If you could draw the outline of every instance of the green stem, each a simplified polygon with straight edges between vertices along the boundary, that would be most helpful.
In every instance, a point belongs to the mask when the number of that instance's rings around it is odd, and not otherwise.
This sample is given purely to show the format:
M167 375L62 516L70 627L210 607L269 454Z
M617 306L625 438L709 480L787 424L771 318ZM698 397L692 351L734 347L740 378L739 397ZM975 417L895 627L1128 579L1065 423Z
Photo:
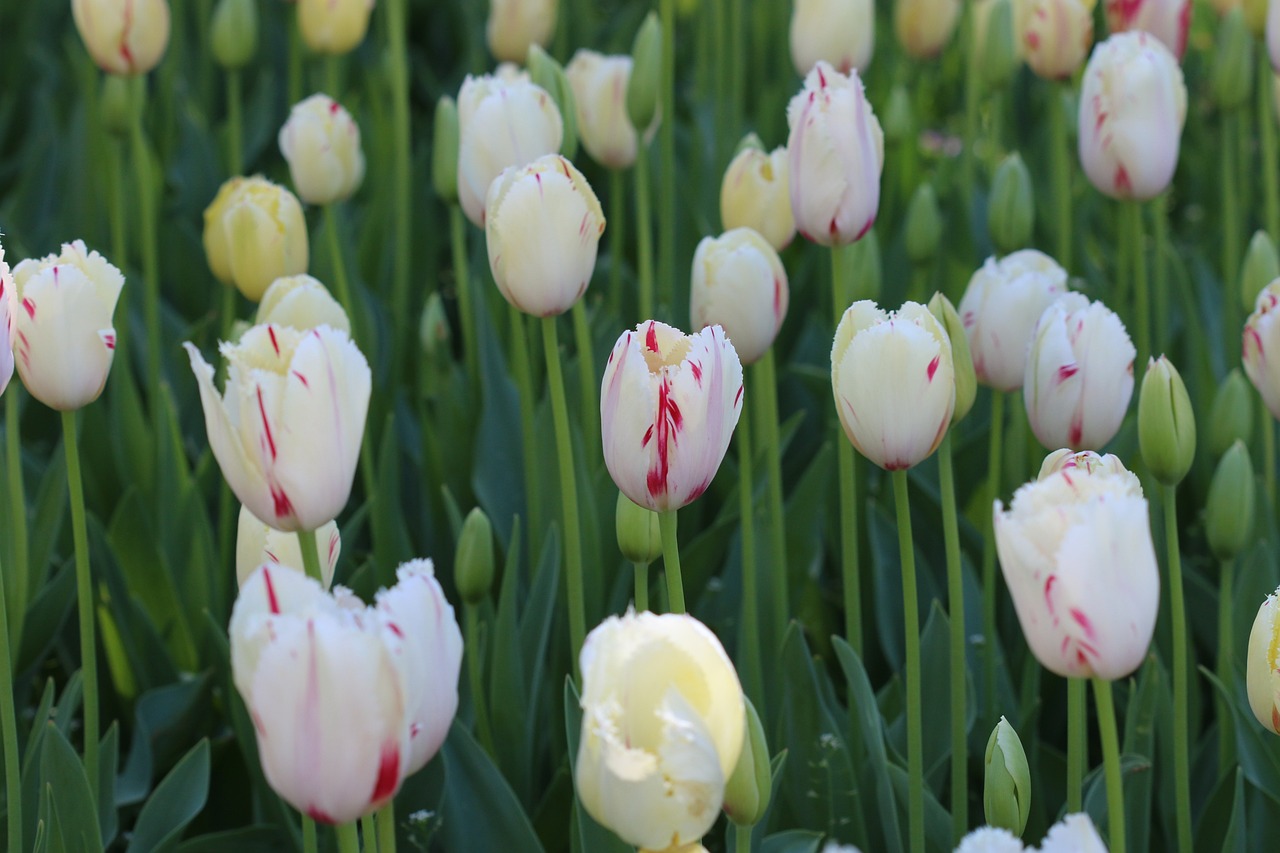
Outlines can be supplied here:
M740 417L736 430L739 460L739 484L742 584L742 669L746 695L759 706L763 699L763 678L760 655L758 570L755 547L755 518L753 507L754 479L752 475L751 417Z
M542 317L543 341L557 447L563 517L565 563L572 651L576 671L579 653L585 638L585 609L583 585L579 507L572 444L563 377L561 369L556 317Z
M2 570L0 573L0 640L4 641L0 653L0 729L3 739L6 803L8 814L8 851L22 851L22 796L14 689L11 657L18 645L9 641L9 627L6 609L5 589L6 585Z
M733 826L735 841L735 853L751 853L752 849L752 827L735 824Z
M968 828L968 811L965 648L966 642L962 568L954 480L951 431L947 430L941 443L938 455L943 527L947 568L950 626L950 688L952 755L951 804L953 843L958 844Z
M637 612L643 612L649 610L649 589L648 564L638 561L633 563L634 573L634 607Z
M94 599L87 534L86 515L77 436L76 411L63 411L62 418L69 494L73 531L83 682L84 738L84 763L95 807L98 801L99 781L99 718Z
M356 821L352 821L338 825L335 829L339 853L360 853L360 846Z
M324 88L329 96L337 101L341 101L341 67L342 57L338 55L329 55L323 59Z
M1093 682L1104 762L1108 806L1107 817L1109 832L1109 853L1125 853L1126 838L1125 833L1124 800L1116 719L1113 703L1111 682L1100 678L1094 678Z
M1167 263L1166 261L1169 241L1167 204L1169 196L1166 192L1151 202L1151 210L1154 226L1154 256L1153 273L1155 312L1155 345L1162 350L1166 346L1167 320L1169 313L1169 292ZM1233 292L1228 286L1227 293Z
M609 173L609 218L607 226L611 262L608 290L605 303L608 316L613 319L621 316L622 265L625 240L624 219L626 206L625 201L625 172L620 169L611 169Z
M467 250L466 221L460 206L452 205L450 211L452 259L461 326L465 366L472 387L479 387L479 362L477 330L472 302L472 288Z
M745 54L744 37L744 0L729 0L729 60L730 64L728 97L729 101L729 125L727 135L731 145L741 131L743 100L743 89Z
M670 611L679 614L685 613L686 609L681 570L677 532L677 510L666 510L659 513L661 535L663 548L664 570L666 578Z
M977 157L976 148L979 132L980 78L978 68L979 57L976 50L977 18L973 4L968 4L970 10L967 15L967 36L965 41L966 59L966 69L964 85L964 155L962 159L962 185L966 207L972 211L975 191Z
M364 843L364 853L378 853L378 839L376 834L375 821L375 813L370 813L361 817L360 822L360 833Z
M996 560L993 518L984 527L984 544L982 568L983 599L984 671L985 714L990 717L995 715L998 677L996 609ZM992 388L991 395L991 417L988 454L990 499L991 512L994 513L993 502L1001 496L1001 471L1005 393Z
M16 649L22 634L31 576L27 526L28 518L22 467L21 446L20 387L15 384L7 390L6 411L6 464L8 479L10 523L7 528L9 540L12 544L11 597L13 611L9 616L11 631L8 639Z
M1277 496L1275 423L1265 405L1258 408L1261 421L1263 472L1264 483L1270 507L1275 508Z
M770 573L774 581L773 592L776 628L775 638L780 642L790 617L789 594L790 575L787 563L781 456L774 352L770 348L755 367L756 424L761 427L767 478L767 496L770 527ZM739 419L739 428L748 418Z
M535 441L535 401L532 386L529 343L523 313L508 304L512 348L511 363L519 398L522 444L522 454L526 496L526 511L530 519L529 529L534 536L540 536L543 530L542 517L542 502L538 490L537 463L539 451ZM529 554L538 554L537 543L531 535L529 546Z
M299 530L297 535L304 566L303 567L306 575L324 586L324 581L318 551L315 532L311 531Z
M636 191L636 206L638 293L638 312L641 320L654 318L654 284L652 218L651 209L651 181L649 173L649 151L642 138L638 147L634 174Z
M300 31L297 23L295 11L285 13L290 19L286 25L288 32L288 82L287 86L289 105L298 104L302 99L304 68L304 54Z
M853 448L847 439L842 436L837 438L840 534L841 540L841 566L847 642L861 657L863 650L863 640L859 554L861 515L857 497L857 483L856 460ZM831 254L833 323L837 328L848 306L842 273L844 254L841 249L832 249Z
M408 14L405 0L386 0L386 13L389 77L392 99L393 156L394 252L391 306L394 317L408 317L409 313L413 221L410 100L406 29ZM392 326L398 331L393 342L394 364L402 364L412 336L412 324L397 323Z
M337 204L324 205L323 211L327 241L329 249L335 290L339 301L350 320L353 340L359 345L368 347L368 342L365 338L360 316L352 295L339 233Z
M1220 589L1219 593L1217 674L1219 679L1229 690L1233 690L1234 633L1235 627L1233 614L1234 578L1234 558L1226 558L1220 562ZM1227 702L1220 698L1217 702L1219 726L1219 778L1224 777L1237 766L1234 725L1232 711Z
M1135 364L1144 369L1151 352L1151 339L1150 326L1151 322L1144 231L1142 219L1142 205L1138 202L1123 202L1123 215L1127 222L1127 240L1133 265L1134 299L1134 309L1137 332ZM1224 300L1230 304L1235 304L1237 300Z
M394 799L387 802L377 813L376 823L378 847L378 853L396 853L396 824L394 804Z
M1223 299L1224 306L1223 319L1227 341L1238 338L1241 325L1239 299L1233 297L1239 285L1240 258L1242 250L1242 230L1239 203L1240 192L1237 183L1237 136L1240 118L1240 110L1229 110L1221 116L1220 166L1222 241L1222 258L1223 290L1229 296ZM1145 365L1145 359L1138 364Z
M1056 213L1052 229L1056 237L1055 249L1058 263L1068 270L1072 270L1072 237L1071 178L1072 161L1069 136L1063 106L1064 86L1051 82L1049 101L1049 141L1051 152L1053 196Z
M1277 161L1277 143L1273 97L1274 87L1273 74L1268 51L1259 51L1257 90L1262 168L1262 180L1264 195L1265 226L1273 241L1280 241L1280 178Z
M907 470L892 471L902 575L906 657L906 696L909 790L909 836L911 853L923 853L925 846L924 823L924 802L921 662L918 596L908 489Z
M469 685L475 717L478 739L485 750L492 756L496 755L483 684L482 661L480 656L481 646L479 634L479 615L475 606L464 602L464 617L466 636L464 651L467 662Z
M119 138L113 136L107 140L108 160L107 176L105 176L110 214L109 221L113 262L123 266L127 261L127 217L121 183L124 169L123 145Z
M160 352L161 348L160 296L154 189L152 185L150 156L142 122L146 106L146 76L139 76L135 83L137 89L131 134L140 224L145 305L145 320L148 346L147 355L148 399L159 430L159 390L161 370Z
M1083 809L1083 781L1088 759L1087 718L1087 702L1086 681L1081 678L1067 678L1067 813L1076 813Z
M1181 565L1176 504L1176 486L1163 485L1162 491L1167 549L1173 642L1173 705L1174 727L1173 736L1177 841L1179 853L1190 853L1193 843L1191 817L1189 735L1188 706L1189 701L1188 640Z
M580 425L584 434L584 454L588 460L599 460L603 459L601 445L602 439L599 421L598 382L594 370L594 359L591 335L584 297L575 302L571 310L573 328L578 359L578 369L580 388Z
M227 70L227 80L228 154L228 168L230 176L237 176L243 174L242 125L242 80L239 70Z
M663 39L662 46L662 118L660 131L661 183L660 192L661 214L659 218L661 229L659 270L662 289L660 306L669 320L674 309L675 300L677 217L676 195L675 130L676 123L675 70L676 0L659 0Z

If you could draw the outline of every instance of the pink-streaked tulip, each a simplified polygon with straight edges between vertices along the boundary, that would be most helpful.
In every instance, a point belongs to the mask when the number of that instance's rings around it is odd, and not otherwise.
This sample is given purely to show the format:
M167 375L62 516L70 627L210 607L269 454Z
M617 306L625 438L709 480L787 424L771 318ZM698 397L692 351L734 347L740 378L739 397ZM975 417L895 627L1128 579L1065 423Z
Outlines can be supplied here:
M794 238L796 227L791 205L788 155L786 148L780 147L769 153L749 144L734 157L724 175L721 186L720 207L723 229L728 231L744 227L753 229L766 239L776 251L782 251Z
M1186 111L1187 93L1181 69L1172 53L1156 38L1144 32L1117 33L1095 47L1085 71L1079 103L1079 157L1085 172L1098 191L1115 199L1145 201L1161 194L1171 182L1177 163Z
M856 71L847 76L820 60L806 77L803 90L792 99L788 107L789 138L788 149L791 205L797 229L805 238L825 246L843 246L858 240L873 226L878 210L883 154L883 133Z
M1150 645L1159 602L1159 576L1149 524L1147 503L1136 475L1116 465L1062 468L1017 489L1008 511L998 499L994 505L994 528L1000 564L1025 636L1033 653L1044 667L1063 677L1120 679L1139 667Z
M551 153L519 168L508 168L489 186L485 229L488 257L493 277L505 299L519 310L541 318L567 312L588 288L594 270L599 241L606 224L601 206L589 183L567 158Z
M688 615L628 612L624 617L609 617L589 634L579 655L583 677L581 738L575 762L575 779L579 800L590 815L629 844L653 850L666 850L695 842L709 830L720 814L725 785L738 761L745 735L745 707L739 679L719 640L705 625Z
M350 334L350 323L345 311L324 285L313 277L304 274L276 279L262 297L256 317L256 325L275 324L290 327L299 331L305 331L327 325L337 330Z
M626 97L633 61L629 55L608 56L586 49L579 49L565 68L565 73L573 91L579 136L588 154L597 162L609 169L626 169L634 164L638 153L639 135L632 124L627 110Z
M1024 55L1027 63L1038 76L1051 80L1064 80L1071 77L1080 67L1088 53L1093 40L1093 10L1097 0L1028 0L1028 9L1024 19Z
M341 104L324 94L315 94L293 106L287 121L279 132L278 145L288 164L293 183L299 197L308 204L325 205L348 199L361 185L366 170L359 128L350 114Z
M617 487L635 503L657 512L680 509L700 496L708 488L722 461L741 412L743 397L743 372L739 357L720 326L712 326L690 335L651 319L622 334L612 348L603 376L601 395L602 442L607 467Z
M490 11L486 26L486 39L490 50L494 57L501 62L523 63L532 45L546 46L555 32L559 0L490 0Z
M297 24L303 40L313 53L332 55L343 55L355 49L365 38L374 0L297 0Z
M1067 815L1049 830L1042 842L1039 853L1107 853L1107 848L1088 814L1083 812Z
M1251 709L1261 724L1274 734L1280 734L1280 621L1277 616L1280 588L1275 593L1267 595L1258 611L1250 633L1246 664L1246 677L1248 697Z
M1106 13L1109 32L1146 31L1161 41L1173 54L1176 58L1181 59L1185 51L1192 7L1192 0L1106 0Z
M1028 349L1036 323L1047 308L1060 296L1067 292L1068 273L1050 257L1034 249L1023 249L999 259L990 258L973 274L957 309L963 323L978 381L1000 391L1008 392L1022 388Z
M1243 332L1242 360L1246 375L1262 397L1264 403L1274 417L1280 419L1280 336L1280 324L1276 321L1280 313L1280 278L1264 288L1258 295L1253 312L1246 321Z
M19 263L12 271L10 306L17 369L28 392L49 407L61 411L77 410L96 400L104 388L112 364L116 343L113 315L125 279L121 272L96 251L89 251L82 240L63 245L61 253Z
M4 259L4 248L0 243L0 395L6 389L12 377L15 368L14 355L14 335L15 313L18 309L16 291L8 265Z
M159 63L167 47L170 31L170 12L167 0L72 0L72 13L77 30L94 62L105 72L116 75L138 75L148 73Z
M1043 480L1056 473L1080 469L1089 475L1102 472L1114 473L1127 471L1121 460L1113 454L1099 454L1093 451L1075 451L1069 448L1063 448L1050 453L1043 461L1037 479Z
M898 41L909 56L919 59L929 59L937 56L952 38L959 20L961 5L960 0L894 0L894 27Z
M955 381L950 342L944 329L926 307L910 301L889 314L867 299L849 306L837 327L831 355L833 392L838 413L846 435L857 450L881 468L892 471L910 468L930 456L940 443L951 420L955 403Z
M479 228L485 226L485 202L491 184L506 168L523 166L542 156L560 151L563 134L562 118L554 101L546 91L532 83L524 73L516 74L466 78L458 96L459 138L458 169L458 188L459 202L468 219Z
M717 325L721 326L745 366L759 360L773 343L787 311L789 292L786 271L774 248L758 233L748 228L739 228L715 238L707 237L700 242L694 256L691 283L691 322L695 328Z
M261 521L242 505L239 516L236 549L236 564L237 582L241 587L258 567L267 564L304 572L304 566L300 543L296 534L277 531ZM323 587L327 590L331 587L335 569L341 550L341 538L335 521L330 521L314 532L320 563Z
M875 12L873 0L795 0L790 25L790 48L792 61L799 75L806 76L819 61L826 62L846 75L854 70L865 72L874 54Z
M280 531L317 530L338 516L348 501L363 435L371 388L369 363L345 333L326 326L304 332L281 326L252 326L237 343L222 342L219 350L229 363L225 391L221 396L214 385L214 370L191 343L185 343L200 391L210 446L231 489L255 516Z
M1026 361L1023 388L1025 407L1034 435L1047 448L1099 449L1110 441L1117 432L1128 407L1134 387L1133 362L1137 352L1120 318L1099 301L1091 303L1080 293L1068 293L1046 309L1034 329Z

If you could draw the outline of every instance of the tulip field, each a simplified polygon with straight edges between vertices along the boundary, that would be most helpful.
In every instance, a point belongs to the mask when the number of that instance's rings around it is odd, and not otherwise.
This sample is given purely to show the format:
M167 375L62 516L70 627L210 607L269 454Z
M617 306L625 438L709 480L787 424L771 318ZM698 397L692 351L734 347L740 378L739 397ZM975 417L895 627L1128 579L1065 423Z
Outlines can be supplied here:
M1280 0L48 0L0 5L0 730L2 850L44 853L541 853L1239 853L1276 850L1280 829L1280 461Z

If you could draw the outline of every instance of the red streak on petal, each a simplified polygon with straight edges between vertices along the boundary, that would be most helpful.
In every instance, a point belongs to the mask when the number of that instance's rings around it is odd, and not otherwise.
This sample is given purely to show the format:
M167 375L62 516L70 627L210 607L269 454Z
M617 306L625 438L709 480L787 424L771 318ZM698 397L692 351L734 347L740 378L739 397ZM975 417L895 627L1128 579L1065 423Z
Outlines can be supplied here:
M339 533L338 535L336 529L330 538L328 548L328 561L331 566L335 561L335 553L340 541Z
M282 518L293 514L293 508L287 495L282 488L273 484L270 489L274 504L274 512L277 518Z
M819 66L815 69L817 72L820 86L824 89L827 85L827 82L822 70Z
M696 383L701 387L702 381L702 372L700 364L696 362L691 362L690 365Z
M103 335L103 341L106 347L111 350L115 350L116 340L115 335Z
M271 571L268 569L263 572L268 601L269 609L272 614L278 614L281 612L272 581Z
M1083 429L1082 421L1083 417L1083 413L1077 413L1073 418L1069 428L1069 445L1074 449L1078 449L1081 442Z
M1087 615L1077 608L1071 608L1069 612L1072 618L1082 629L1090 640L1096 640L1096 632L1090 620Z
M671 395L669 378L664 371L659 389L658 404L655 420L658 459L654 467L648 472L647 485L650 494L655 497L666 494L669 482L670 464L670 447L674 444L681 425L682 418L677 405Z
M379 770L373 791L372 802L380 802L393 795L399 785L400 779L399 767L400 761L400 753L397 743L389 742L383 745L380 760Z
M647 348L651 351L656 353L660 351L656 333L656 325L654 321L650 321L646 334L646 338L645 343Z
M268 326L268 333L274 350L277 355L281 354L273 326Z
M930 362L927 368L927 381L932 382L940 362L940 355L936 355Z
M741 385L736 393L734 403L735 407L740 403L744 390L744 386Z
M1277 733L1280 733L1280 709L1273 705L1271 722L1273 730Z
M647 446L652 437L654 429L654 426L651 424L646 430L642 440L642 448Z
M398 637L402 639L404 636L402 630L393 622L388 622L388 628Z
M310 807L307 811L307 815L316 822L333 825L338 822L321 810L315 807Z
M257 398L262 422L266 439L271 457L273 461L276 459L277 452L268 418L263 400L261 387L257 387Z
M295 377L296 376L303 385L309 390L309 383L306 377L300 372L296 370L291 371Z
M1056 376L1056 382L1061 383L1075 375L1079 369L1077 364L1073 363L1063 366L1058 369Z
M28 314L30 319L34 320L36 313L36 304L29 298L24 298L22 301L22 306Z
M1056 581L1056 575L1051 575L1046 579L1043 592L1047 608L1051 616L1056 623L1057 619L1054 610L1052 595L1052 588Z
M1115 173L1114 182L1116 188L1118 192L1129 193L1132 191L1132 185L1126 169L1123 165L1118 165Z
M331 101L329 107L329 111L331 115L336 115L340 109L340 105L335 101Z

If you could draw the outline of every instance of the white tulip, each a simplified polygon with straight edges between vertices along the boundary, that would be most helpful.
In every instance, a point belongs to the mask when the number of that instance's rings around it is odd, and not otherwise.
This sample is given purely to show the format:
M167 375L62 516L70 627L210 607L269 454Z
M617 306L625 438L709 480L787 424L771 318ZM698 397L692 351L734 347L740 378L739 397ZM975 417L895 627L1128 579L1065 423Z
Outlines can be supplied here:
M874 54L875 12L873 0L795 0L790 25L790 48L792 61L799 75L806 76L818 61L825 61L846 75L853 70L865 72Z
M786 272L775 250L760 234L748 228L740 228L727 232L718 238L707 237L700 242L694 256L691 283L691 324L697 328L720 324L743 364L750 364L760 359L772 344L780 329L788 307L789 291Z
M236 548L236 569L238 586L243 586L256 569L265 564L293 569L300 573L305 571L298 535L275 530L261 521L242 505L239 515ZM313 533L320 561L323 588L327 589L331 587L335 569L341 550L341 539L336 523L331 520Z
M325 205L348 199L361 185L365 172L365 159L362 151L359 127L346 109L327 95L315 94L293 106L288 120L279 132L278 145L288 164L293 183L299 197L308 204Z
M791 243L796 231L795 219L791 208L788 154L786 148L780 147L769 154L753 146L746 146L738 153L727 168L721 184L720 205L722 224L725 232L744 227L753 229L766 239L776 251L781 251Z

